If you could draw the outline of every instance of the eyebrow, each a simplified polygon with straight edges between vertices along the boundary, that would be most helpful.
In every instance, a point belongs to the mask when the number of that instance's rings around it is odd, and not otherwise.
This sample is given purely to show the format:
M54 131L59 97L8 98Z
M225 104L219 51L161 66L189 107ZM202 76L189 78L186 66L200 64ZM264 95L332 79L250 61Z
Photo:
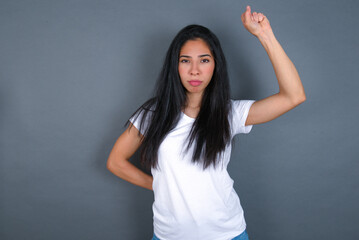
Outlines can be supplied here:
M203 55L198 55L198 57L206 57L204 56L212 57L208 54L201 54ZM182 57L191 58L193 57L186 55L181 55L180 58Z

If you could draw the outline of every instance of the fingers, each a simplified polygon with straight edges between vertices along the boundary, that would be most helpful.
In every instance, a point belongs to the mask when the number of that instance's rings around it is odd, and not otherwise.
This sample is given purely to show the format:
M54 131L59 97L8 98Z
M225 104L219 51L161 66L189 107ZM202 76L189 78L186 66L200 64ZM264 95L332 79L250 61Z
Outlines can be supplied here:
M265 15L261 13L253 12L251 15L251 7L249 6L247 6L244 14L243 16L243 13L241 17L242 21L251 21L260 22L264 20L265 16Z
M258 17L259 22L263 21L265 16L261 13L260 14L259 12Z
M245 18L245 21L249 21L252 20L251 10L250 6L247 6L244 18Z
M257 12L253 12L253 15L254 21L258 22L259 21Z

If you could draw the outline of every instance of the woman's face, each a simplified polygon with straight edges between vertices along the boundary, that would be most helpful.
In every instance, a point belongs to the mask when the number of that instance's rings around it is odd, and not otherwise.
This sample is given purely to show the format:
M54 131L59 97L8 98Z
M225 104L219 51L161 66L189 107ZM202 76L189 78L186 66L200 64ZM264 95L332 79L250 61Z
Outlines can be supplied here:
M207 44L204 40L198 38L195 40L188 40L182 47L180 52L179 63L178 69L182 84L184 86L188 93L198 93L202 94L207 86L211 80L214 70L215 66L215 62L212 54Z

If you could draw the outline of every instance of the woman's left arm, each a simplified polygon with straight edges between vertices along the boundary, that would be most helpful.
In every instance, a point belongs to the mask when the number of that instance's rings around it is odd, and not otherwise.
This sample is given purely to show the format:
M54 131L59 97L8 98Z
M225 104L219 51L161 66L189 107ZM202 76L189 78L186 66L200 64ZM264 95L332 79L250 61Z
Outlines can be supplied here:
M268 55L273 66L279 85L279 92L266 98L257 101L253 103L249 111L245 125L251 125L263 123L273 120L304 102L306 98L303 86L297 71L294 65L285 52L275 37L269 23L268 19L261 13L253 12L252 15L249 5L246 10L241 16L244 26L247 30L258 38Z

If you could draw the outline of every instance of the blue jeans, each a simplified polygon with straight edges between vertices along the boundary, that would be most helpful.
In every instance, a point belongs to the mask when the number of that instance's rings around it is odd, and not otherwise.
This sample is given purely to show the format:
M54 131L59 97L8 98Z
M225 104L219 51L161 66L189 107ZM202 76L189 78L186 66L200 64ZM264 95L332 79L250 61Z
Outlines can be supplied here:
M249 237L246 231L246 229L244 232L237 236L232 239L233 240L249 240ZM154 233L153 236L152 240L160 240Z

